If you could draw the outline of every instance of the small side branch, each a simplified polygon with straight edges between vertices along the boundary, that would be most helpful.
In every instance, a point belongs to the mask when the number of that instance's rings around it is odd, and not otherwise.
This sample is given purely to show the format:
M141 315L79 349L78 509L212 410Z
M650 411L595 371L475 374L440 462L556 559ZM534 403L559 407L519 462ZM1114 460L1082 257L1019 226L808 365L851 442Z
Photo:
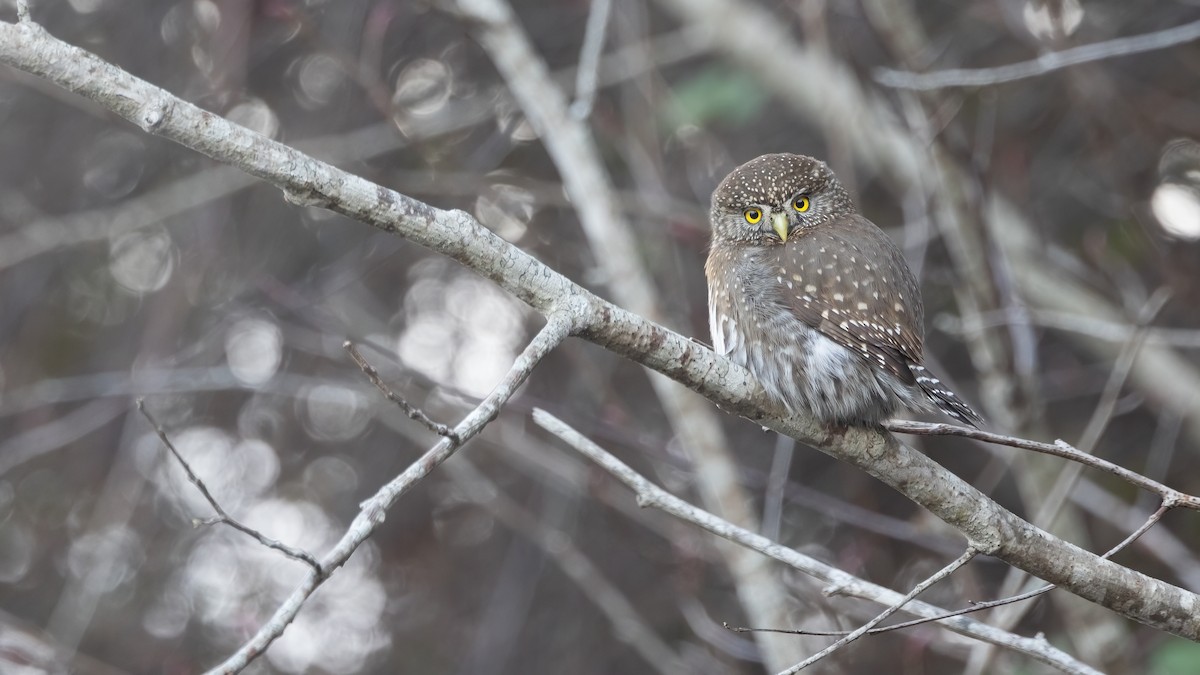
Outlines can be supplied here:
M309 565L316 576L324 576L324 570L315 558L309 553L265 536L260 532L241 523L228 515L213 496L205 484L195 473L156 420L146 408L143 399L139 398L136 403L137 409L147 420L161 441L183 468L190 482L195 485L205 499L217 514L214 518L197 521L197 524L210 525L219 523L227 525L250 536L266 547L279 551L289 557Z
M947 612L938 616L920 618L887 626L883 628L871 628L866 634L878 634L898 630L960 616L1015 603L1034 598L1055 589L1055 585L1051 584L1021 594L990 601L972 601L970 607ZM1161 520L1169 508L1165 504L1150 515L1146 521L1120 543L1100 557L1109 558L1135 541ZM820 631L730 627L735 632L756 632L767 631L794 634L830 636L845 636L851 634L847 631ZM852 586L841 586L836 589L838 594L872 599L872 595L861 590L857 584Z
M369 380L387 399L395 404L411 419L418 422L437 435L451 439L456 444L461 442L454 430L447 425L436 422L420 409L407 402L384 383L377 370L361 354L353 343L348 340L343 343L343 347Z
M893 604L877 616L854 631L817 653L794 666L780 673L779 675L792 675L823 659L844 646L868 633L873 628L893 614L925 590L944 579L972 560L979 553L972 547L968 547L960 557L931 576L916 586L898 602Z
M1012 604L1037 597L1057 588L1055 584L1049 584L1039 588L1016 595L991 601L981 602L973 602L971 607L951 614L958 615ZM1143 524L1121 542L1105 553L1100 557L1108 559L1134 542L1160 521L1170 507L1164 503L1160 508L1150 515ZM909 622L908 626L919 622Z
M1048 52L1032 60L992 68L972 69L951 69L926 73L916 73L887 69L877 69L874 80L885 86L902 89L927 90L957 87L973 87L988 86L1042 75L1079 64L1163 49L1200 39L1200 21L1164 30L1089 44L1056 52Z
M568 336L572 324L564 314L552 314L546 324L517 358L513 365L489 395L454 428L452 435L447 435L407 469L384 486L360 506L360 511L341 539L321 560L321 568L332 571L346 562L353 553L383 522L388 508L468 441L482 431L499 413L540 362ZM308 598L329 575L314 574L309 575L276 610L272 618L232 655L222 663L208 671L206 675L231 675L244 669L270 646L294 619Z
M902 434L936 436L940 435L960 437L1037 452L1066 459L1107 472L1131 484L1156 494L1173 507L1200 510L1200 498L1178 491L1145 476L1098 457L1080 451L1064 441L1056 440L1053 444L999 434L947 423L931 423L903 420L888 420L882 425L889 431Z
M571 427L544 410L534 409L533 416L535 423L560 439L607 471L633 491L640 506L656 508L726 539L786 564L804 573L831 584L843 592L848 588L855 588L854 594L886 606L902 605L905 612L924 617L939 617L948 613L944 610L920 601L902 602L904 596L889 589L872 584L753 532L732 524L667 493ZM1041 639L1021 637L968 618L959 617L938 622L940 626L957 633L1012 650L1067 673L1083 675L1102 675L1097 671Z

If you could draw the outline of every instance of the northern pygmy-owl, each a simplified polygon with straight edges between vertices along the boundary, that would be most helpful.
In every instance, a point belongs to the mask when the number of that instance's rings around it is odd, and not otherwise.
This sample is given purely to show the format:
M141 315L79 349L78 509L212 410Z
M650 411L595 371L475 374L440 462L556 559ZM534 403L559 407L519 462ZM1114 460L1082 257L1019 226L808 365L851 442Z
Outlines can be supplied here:
M706 265L709 293L710 327L715 350L747 368L770 395L792 411L806 411L827 424L875 426L899 409L938 409L973 426L982 421L980 416L922 366L923 308L919 287L898 247L875 225L860 214L827 165L813 158L791 154L772 154L755 158L731 172L714 191L711 208L712 242Z

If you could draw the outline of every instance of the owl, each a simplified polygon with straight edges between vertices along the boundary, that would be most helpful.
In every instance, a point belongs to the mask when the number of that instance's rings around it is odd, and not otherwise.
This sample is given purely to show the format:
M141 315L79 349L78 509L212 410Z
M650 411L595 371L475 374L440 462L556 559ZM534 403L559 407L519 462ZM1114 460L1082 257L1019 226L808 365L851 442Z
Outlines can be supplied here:
M706 265L711 336L715 350L748 369L771 396L792 412L806 412L828 425L875 426L899 410L938 410L975 427L983 419L922 365L924 311L919 287L899 248L876 225L858 213L850 197L826 164L808 156L770 153L738 166L716 187L711 204L712 243Z

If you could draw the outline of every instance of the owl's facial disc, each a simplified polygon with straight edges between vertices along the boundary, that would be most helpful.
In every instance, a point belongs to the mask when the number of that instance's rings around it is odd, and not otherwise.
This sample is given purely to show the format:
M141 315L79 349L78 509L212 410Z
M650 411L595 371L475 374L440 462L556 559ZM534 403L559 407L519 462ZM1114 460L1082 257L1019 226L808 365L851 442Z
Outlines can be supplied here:
M779 236L782 241L786 243L790 227L790 221L786 212L782 211L777 211L771 214L771 226L775 233Z

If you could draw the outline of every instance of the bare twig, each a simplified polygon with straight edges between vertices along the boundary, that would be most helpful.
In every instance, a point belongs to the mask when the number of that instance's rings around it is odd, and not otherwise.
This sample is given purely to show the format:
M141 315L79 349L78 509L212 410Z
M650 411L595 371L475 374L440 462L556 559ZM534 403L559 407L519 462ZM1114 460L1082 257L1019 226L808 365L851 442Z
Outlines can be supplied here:
M1131 334L1118 355L1099 400L1074 452L1090 457L1113 416L1120 393L1124 387L1136 358L1144 343L1146 329L1170 297L1169 289L1159 288L1140 310L1137 320L1138 330ZM1058 469L1057 475L1036 487L1036 494L1046 494L1030 521L1057 534L1064 534L1055 528L1057 518L1082 474L1084 463L1072 463ZM1020 605L998 602L991 606L1008 605L993 618L994 623L1005 628L1013 628L1031 608L1032 604ZM989 664L996 651L988 645L978 645L969 661L968 673L990 672L991 668ZM1001 586L1000 595L1014 596L1029 576L1019 568L1011 568ZM1098 620L1081 617L1076 622L1082 625L1097 626ZM1049 591L1054 586L1046 586L1031 595L1023 594L1016 596L1021 599ZM1172 503L1170 495L1159 493L1165 504ZM1058 445L1066 445L1059 440ZM1108 617L1100 617L1101 622Z
M1107 472L1131 484L1156 494L1172 506L1200 511L1200 498L1176 490L1109 461L1080 451L1060 439L1051 444L945 423L930 423L902 420L887 420L883 427L895 433L918 435L937 436L941 435L962 437L1012 447L1029 450L1066 459Z
M1173 572L1185 587L1194 590L1200 590L1200 558L1177 536L1168 529L1158 528L1149 531L1137 541L1143 552L1151 556ZM1135 530L1144 519L1137 513L1145 509L1125 502L1097 483L1084 478L1072 496L1072 500L1088 513L1120 531Z
M991 601L981 602L972 602L972 606L966 610L962 610L958 613L978 611L1012 604L1037 597L1057 588L1053 583L1039 588L1016 595ZM1164 504L1149 516L1145 522L1121 542L1105 553L1100 557L1109 558L1138 539L1160 521L1170 508Z
M919 618L879 628L871 628L865 634L874 635L939 621L1019 602L1037 597L1055 589L1056 585L1050 584L1021 594L990 601L972 601L970 607L947 612L937 616ZM1146 533L1165 515L1169 508L1165 504L1152 514L1137 528L1120 543L1100 557L1108 558L1127 547ZM849 636L852 631L819 631L795 629L726 627L735 632L770 632L818 636ZM854 595L862 597L859 593L851 591L849 587L838 587L837 592L844 595Z
M1089 455L1093 454L1099 441L1111 421L1121 392L1124 387L1133 364L1144 342L1145 330L1172 295L1169 288L1163 287L1152 295L1140 312L1137 321L1139 328L1124 346L1114 364L1105 387L1089 421L1075 449ZM1062 468L1051 490L1033 517L1032 522L1049 529L1054 519L1064 506L1083 469L1082 464L1073 464Z
M391 389L381 378L378 372L361 354L353 343L348 340L343 343L343 347L373 385L390 401L398 406L411 419L418 422L437 435L448 438L456 444L461 442L454 430L445 424L436 422L420 409L410 404Z
M514 364L490 394L455 427L453 437L446 436L403 472L381 488L361 505L359 512L339 542L321 558L320 567L330 573L345 562L361 544L383 523L386 512L396 501L453 454L461 445L475 436L498 415L502 407L525 381L539 362L567 337L570 325L563 315L554 315L517 358ZM229 675L239 672L264 651L279 637L296 616L307 599L327 578L328 574L311 573L258 631L232 655L219 665L208 671L207 675Z
M887 606L900 604L904 595L866 582L847 573L724 520L674 497L655 485L571 427L544 410L535 409L533 416L535 423L561 439L610 473L633 491L640 506L656 508L717 535L786 564L804 573L826 582L842 594L850 593ZM1020 637L970 619L956 619L938 623L948 630L1022 653L1036 660L1069 673L1098 673L1094 669L1077 661L1042 640ZM917 600L904 605L904 612L927 617L938 617L947 612Z
M227 525L250 536L266 547L276 550L291 558L305 563L311 567L316 575L320 576L324 574L322 567L312 555L305 551L292 547L270 538L230 517L213 496L205 484L194 472L162 428L147 409L142 398L138 398L136 402L137 409L147 420L159 438L183 468L190 482L195 485L218 516L197 522L197 524L209 525L219 523Z
M972 560L978 553L974 548L968 547L960 557L931 576L916 586L898 602L893 604L874 618L823 650L792 667L780 673L780 675L792 675L821 660L844 646L868 633L871 629L896 612L922 592L950 575Z
M988 86L1041 75L1079 64L1167 48L1200 39L1200 21L1140 35L1098 42L1055 52L1047 52L1032 60L997 67L977 69L951 69L926 73L914 73L883 68L875 70L875 80L886 86L905 89L926 90L955 87L973 87Z

